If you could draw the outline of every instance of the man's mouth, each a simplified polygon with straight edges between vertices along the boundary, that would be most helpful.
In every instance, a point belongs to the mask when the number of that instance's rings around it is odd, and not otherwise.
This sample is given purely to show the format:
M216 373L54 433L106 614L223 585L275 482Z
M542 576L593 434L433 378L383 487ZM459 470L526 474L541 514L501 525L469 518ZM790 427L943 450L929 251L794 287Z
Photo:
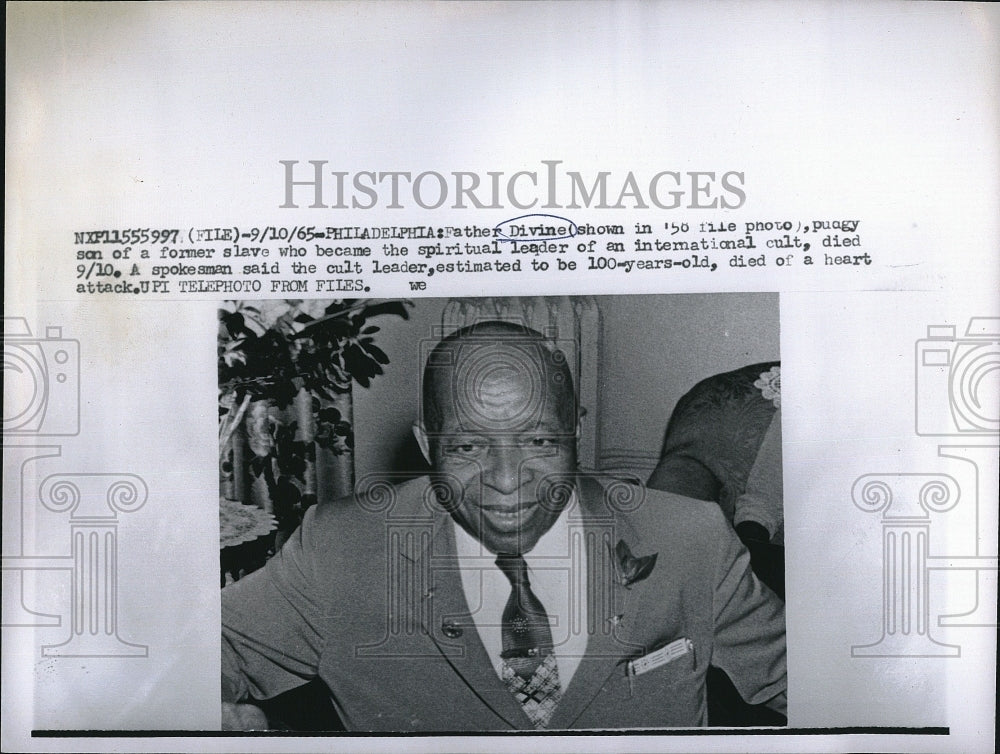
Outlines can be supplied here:
M523 521L532 514L537 507L537 503L533 501L532 502L520 503L513 505L484 505L481 509L484 514L496 523L505 524L513 524Z

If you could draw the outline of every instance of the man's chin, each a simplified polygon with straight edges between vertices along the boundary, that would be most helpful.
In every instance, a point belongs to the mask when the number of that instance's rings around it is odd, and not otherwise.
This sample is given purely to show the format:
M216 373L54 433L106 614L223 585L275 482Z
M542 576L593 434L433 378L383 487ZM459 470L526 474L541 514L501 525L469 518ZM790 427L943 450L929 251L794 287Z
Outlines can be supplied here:
M516 537L508 538L487 538L483 540L483 546L488 550L495 555L503 554L506 555L522 555L528 553L534 548L538 540L537 536L526 539L520 539Z

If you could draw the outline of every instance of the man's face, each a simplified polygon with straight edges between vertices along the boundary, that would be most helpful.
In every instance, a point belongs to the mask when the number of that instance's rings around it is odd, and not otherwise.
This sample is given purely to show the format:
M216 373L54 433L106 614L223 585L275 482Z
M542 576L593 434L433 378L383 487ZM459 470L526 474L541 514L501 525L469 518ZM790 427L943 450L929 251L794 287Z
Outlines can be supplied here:
M566 390L557 389L561 374L543 366L542 347L536 344L495 344L458 347L455 366L448 370L450 379L439 379L437 393L441 419L440 429L430 443L431 458L437 478L445 487L450 500L444 500L456 521L494 553L518 554L530 551L556 520L569 499L568 486L576 467L574 422L566 419L574 413L560 404L561 397L572 402Z

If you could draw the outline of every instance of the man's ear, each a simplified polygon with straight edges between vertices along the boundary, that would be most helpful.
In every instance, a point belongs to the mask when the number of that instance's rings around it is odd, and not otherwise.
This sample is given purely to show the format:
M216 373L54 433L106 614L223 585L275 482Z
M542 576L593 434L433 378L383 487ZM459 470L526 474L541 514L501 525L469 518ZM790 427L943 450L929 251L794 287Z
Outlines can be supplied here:
M433 463L430 448L430 441L424 426L419 420L412 425L412 429L414 436L421 451L428 464L433 466Z

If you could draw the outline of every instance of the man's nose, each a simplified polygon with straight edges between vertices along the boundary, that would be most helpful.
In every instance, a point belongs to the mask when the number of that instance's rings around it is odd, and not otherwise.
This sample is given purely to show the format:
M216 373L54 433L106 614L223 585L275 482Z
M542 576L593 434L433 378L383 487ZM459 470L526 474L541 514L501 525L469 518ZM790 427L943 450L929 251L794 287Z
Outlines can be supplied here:
M521 465L522 456L516 447L508 446L494 446L489 452L483 472L484 483L488 486L503 494L511 494L528 480L524 476L528 473Z

